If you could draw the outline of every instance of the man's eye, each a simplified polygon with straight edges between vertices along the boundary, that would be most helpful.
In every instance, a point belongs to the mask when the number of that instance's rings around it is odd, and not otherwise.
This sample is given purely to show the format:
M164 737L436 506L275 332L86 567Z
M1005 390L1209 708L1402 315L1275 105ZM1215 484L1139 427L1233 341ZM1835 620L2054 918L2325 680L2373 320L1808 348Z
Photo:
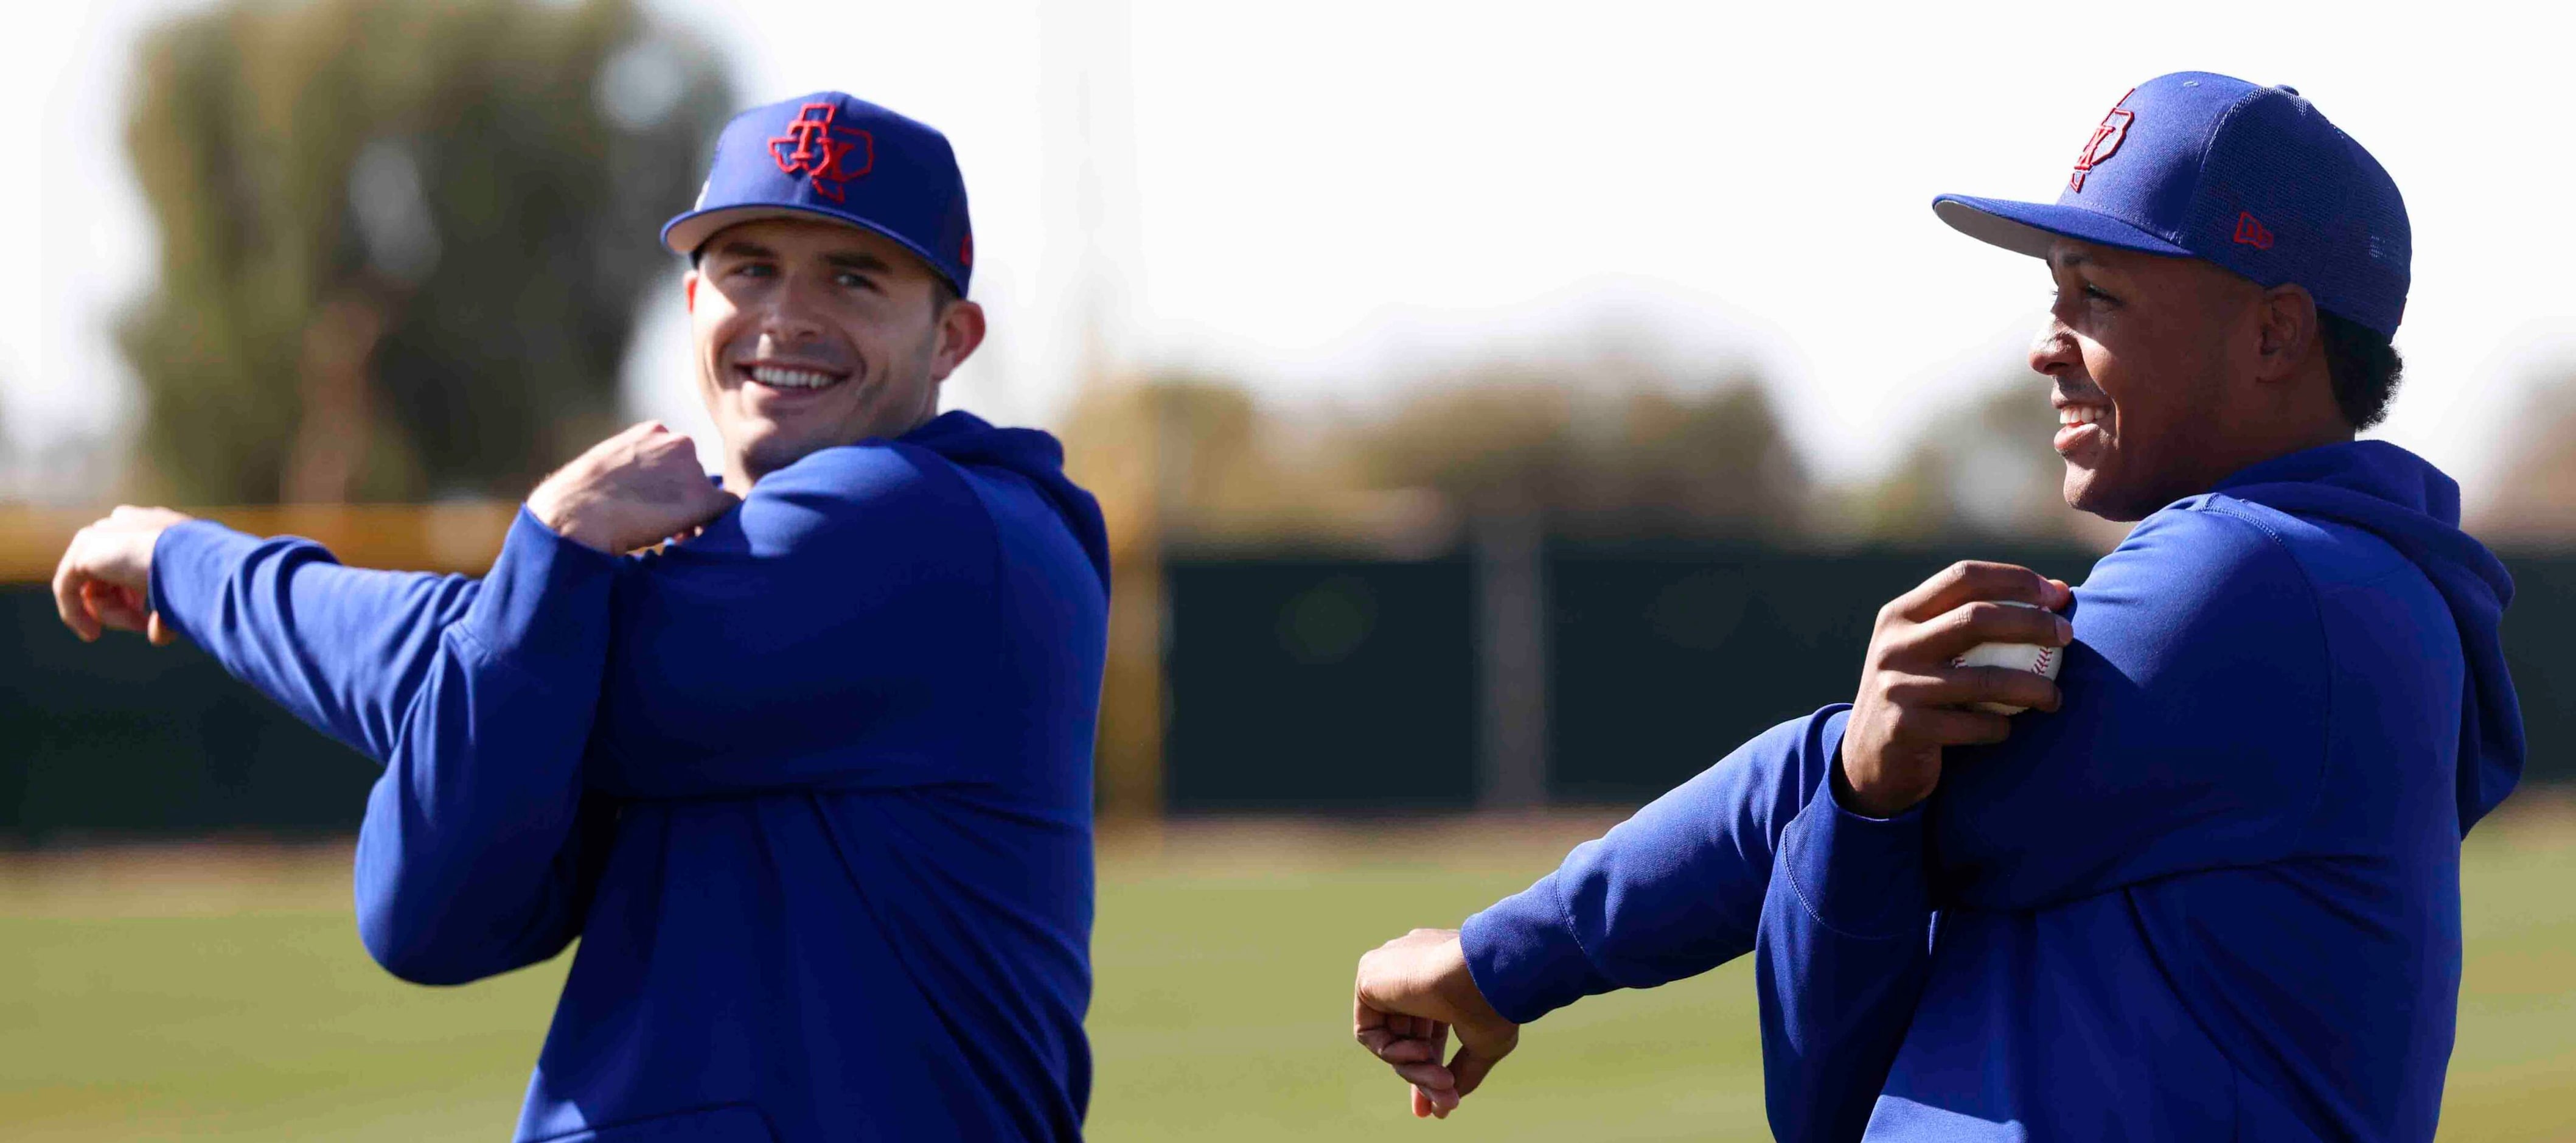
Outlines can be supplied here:
M2077 296L2081 301L2115 307L2120 304L2118 299L2089 283L2079 285ZM2066 300L2066 292L2061 288L2052 291L2050 295L2050 308L2054 310L2062 306Z
M863 275L853 272L844 272L836 276L836 281L845 288L875 290L875 282Z
M758 263L742 263L735 268L734 274L738 276L761 277L771 277L774 273L774 268L766 264Z

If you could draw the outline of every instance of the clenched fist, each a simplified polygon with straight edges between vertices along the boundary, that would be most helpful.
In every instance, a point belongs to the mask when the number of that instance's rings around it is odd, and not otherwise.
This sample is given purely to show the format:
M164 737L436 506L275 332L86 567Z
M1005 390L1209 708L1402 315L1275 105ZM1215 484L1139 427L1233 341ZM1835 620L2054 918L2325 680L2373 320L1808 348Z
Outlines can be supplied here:
M1840 748L1840 776L1848 785L1850 809L1874 817L1892 817L1929 797L1941 777L1943 747L2000 742L2009 734L2009 717L1973 709L1980 701L2044 711L2057 710L2061 695L2055 683L2037 674L2004 668L1952 666L1953 659L1982 642L2064 646L2072 639L2072 624L2054 612L2072 602L2068 585L2013 565L1962 561L1885 606L1878 616L1859 689Z
M149 603L150 572L155 544L165 528L191 518L168 509L117 506L110 515L80 530L69 544L52 583L60 619L84 641L95 641L108 629L146 633L154 645L168 645L175 637Z
M692 532L737 504L739 498L714 486L698 462L691 439L656 422L643 422L596 445L542 482L526 502L531 513L560 535L609 554L622 554Z

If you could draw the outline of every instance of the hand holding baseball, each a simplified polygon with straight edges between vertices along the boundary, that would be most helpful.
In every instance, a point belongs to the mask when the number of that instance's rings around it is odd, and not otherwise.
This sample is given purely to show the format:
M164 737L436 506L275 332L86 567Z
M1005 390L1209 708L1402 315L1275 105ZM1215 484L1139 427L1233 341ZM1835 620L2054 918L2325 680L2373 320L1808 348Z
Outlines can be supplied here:
M1358 1043L1412 1085L1411 1106L1415 1117L1446 1117L1517 1044L1519 1026L1498 1014L1476 986L1465 960L1459 934L1454 930L1417 929L1361 957L1355 982L1354 1033ZM1456 1030L1460 1046L1456 1054L1443 1062L1450 1031Z
M564 537L610 554L622 554L695 530L739 503L737 496L714 486L697 460L691 439L656 422L641 422L596 445L542 482L527 500L527 507L539 520Z
M155 545L163 530L190 517L167 509L118 506L106 517L81 529L69 544L52 583L60 620L84 641L95 641L108 629L145 633L154 645L166 645L176 639L150 607L150 572Z
M1847 785L1851 810L1876 817L1894 816L1929 796L1940 780L1943 747L2000 742L2009 734L2010 719L1989 707L2057 710L2061 697L2053 680L2031 670L1957 663L1980 644L2021 644L2060 649L2072 640L2072 624L2054 612L2072 601L2070 588L2022 567L1962 561L1885 606L1879 613L1858 693L1841 746L1839 776Z

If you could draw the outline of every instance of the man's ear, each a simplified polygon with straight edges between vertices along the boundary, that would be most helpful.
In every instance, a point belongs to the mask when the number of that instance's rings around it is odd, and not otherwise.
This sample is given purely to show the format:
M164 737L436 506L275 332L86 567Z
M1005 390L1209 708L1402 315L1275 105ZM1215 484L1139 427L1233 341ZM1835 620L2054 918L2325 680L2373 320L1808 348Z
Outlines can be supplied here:
M697 269L693 268L684 273L684 298L686 311L694 314L694 305L695 293L700 280L700 274Z
M2259 333L2260 379L2268 382L2286 380L2300 375L2311 363L2322 360L2322 333L2314 297L2301 285L2285 284L2265 290L2261 303Z
M937 343L931 363L931 380L941 383L980 346L987 333L986 317L980 305L972 300L960 299L947 304L938 318Z

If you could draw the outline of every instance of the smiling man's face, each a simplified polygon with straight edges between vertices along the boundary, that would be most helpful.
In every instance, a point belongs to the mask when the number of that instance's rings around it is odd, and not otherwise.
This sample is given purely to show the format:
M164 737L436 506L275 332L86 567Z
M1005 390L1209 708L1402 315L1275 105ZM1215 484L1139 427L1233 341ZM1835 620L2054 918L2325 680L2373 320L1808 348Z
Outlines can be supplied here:
M2057 290L2050 318L2030 351L2030 366L2052 380L2060 425L2053 444L2066 463L2062 494L2069 506L2114 520L2137 520L2176 500L2205 490L2246 461L2235 444L2251 381L2263 371L2263 289L2207 261L2101 247L2069 239L2055 242L2047 257Z
M975 302L954 299L928 265L888 238L852 226L772 218L735 225L713 235L686 283L702 396L725 444L727 484L737 491L819 449L900 435L936 416L939 384L981 343L984 317Z

